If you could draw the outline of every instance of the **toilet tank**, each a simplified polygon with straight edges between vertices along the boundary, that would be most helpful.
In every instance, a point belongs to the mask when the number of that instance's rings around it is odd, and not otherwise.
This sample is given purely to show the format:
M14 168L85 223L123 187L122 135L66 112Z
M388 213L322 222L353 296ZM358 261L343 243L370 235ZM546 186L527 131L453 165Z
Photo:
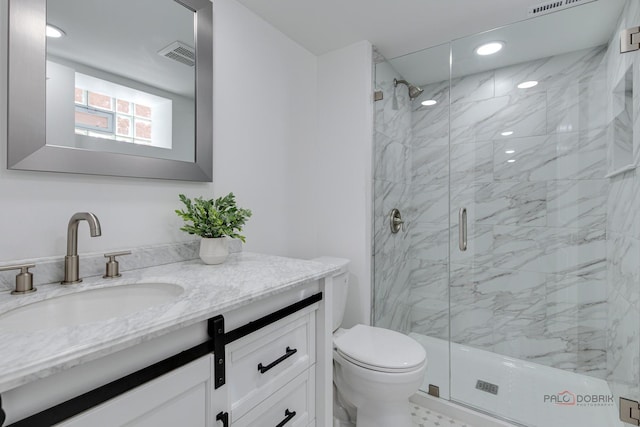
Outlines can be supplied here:
M331 257L321 257L313 259L314 261L335 266L340 269L333 274L333 297L332 301L333 313L333 331L339 328L343 320L345 311L348 291L348 286L349 274L348 269L350 261L348 259Z

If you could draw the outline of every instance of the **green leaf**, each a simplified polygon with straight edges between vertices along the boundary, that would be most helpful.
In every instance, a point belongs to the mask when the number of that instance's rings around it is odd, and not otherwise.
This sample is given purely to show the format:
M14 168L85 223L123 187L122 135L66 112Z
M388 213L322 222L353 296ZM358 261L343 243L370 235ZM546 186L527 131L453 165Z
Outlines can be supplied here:
M194 198L193 201L182 194L179 195L179 200L186 206L184 210L175 210L175 213L187 223L180 230L206 238L227 236L245 241L245 236L239 234L248 219L252 214L251 210L237 207L234 193L229 193L228 195L215 199L206 200L201 197Z

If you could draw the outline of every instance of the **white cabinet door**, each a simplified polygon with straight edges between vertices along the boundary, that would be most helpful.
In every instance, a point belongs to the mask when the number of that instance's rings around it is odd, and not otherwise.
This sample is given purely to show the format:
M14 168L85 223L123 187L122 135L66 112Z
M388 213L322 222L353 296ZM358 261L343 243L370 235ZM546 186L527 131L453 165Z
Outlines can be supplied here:
M210 404L211 355L201 358L138 387L61 423L57 426L72 427L112 427L119 426L154 427L175 426L204 427L213 425Z

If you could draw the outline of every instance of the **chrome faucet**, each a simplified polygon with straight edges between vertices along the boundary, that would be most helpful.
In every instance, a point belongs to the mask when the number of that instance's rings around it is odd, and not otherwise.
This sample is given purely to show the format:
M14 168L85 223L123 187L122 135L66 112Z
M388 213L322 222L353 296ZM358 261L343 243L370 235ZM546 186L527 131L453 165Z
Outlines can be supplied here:
M80 212L74 214L69 221L67 233L67 254L65 257L65 275L62 284L69 284L78 283L83 280L79 277L79 258L77 248L77 235L78 225L80 221L85 220L89 223L91 237L96 237L101 235L101 229L99 219L92 213L84 212Z

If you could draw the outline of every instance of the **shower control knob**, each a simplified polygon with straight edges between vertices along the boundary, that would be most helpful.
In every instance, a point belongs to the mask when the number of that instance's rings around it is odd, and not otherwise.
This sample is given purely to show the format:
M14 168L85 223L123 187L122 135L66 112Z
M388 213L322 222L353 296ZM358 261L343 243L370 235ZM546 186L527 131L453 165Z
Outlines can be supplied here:
M400 211L396 208L393 208L390 214L390 224L391 232L395 234L399 232L400 230L405 231L404 222L401 215Z

